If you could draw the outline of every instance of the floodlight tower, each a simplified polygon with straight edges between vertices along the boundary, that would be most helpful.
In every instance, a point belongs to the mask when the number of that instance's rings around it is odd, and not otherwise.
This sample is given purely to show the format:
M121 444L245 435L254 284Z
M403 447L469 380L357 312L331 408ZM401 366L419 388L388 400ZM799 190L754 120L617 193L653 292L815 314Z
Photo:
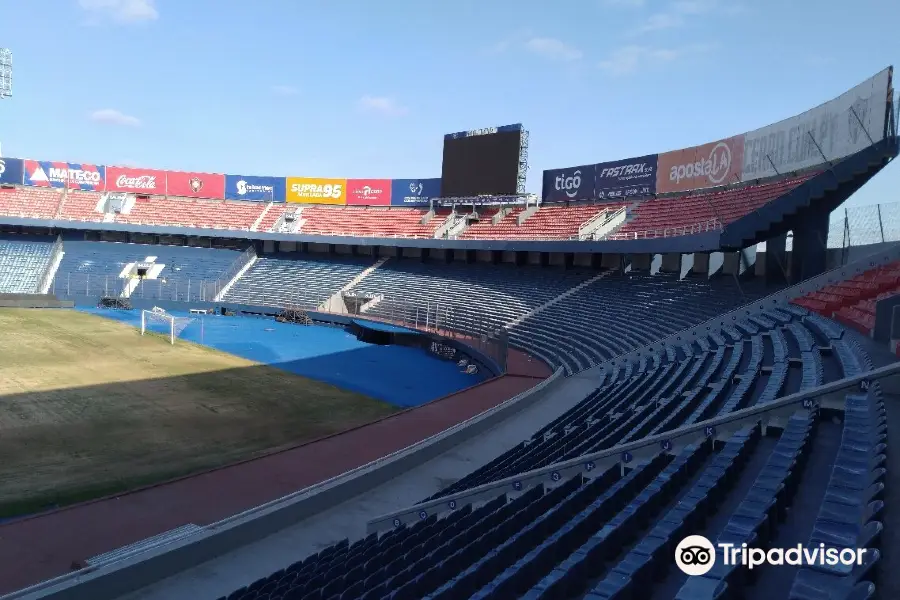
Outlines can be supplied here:
M12 55L10 50L5 48L0 48L0 100L12 97ZM1 157L3 152L0 152Z

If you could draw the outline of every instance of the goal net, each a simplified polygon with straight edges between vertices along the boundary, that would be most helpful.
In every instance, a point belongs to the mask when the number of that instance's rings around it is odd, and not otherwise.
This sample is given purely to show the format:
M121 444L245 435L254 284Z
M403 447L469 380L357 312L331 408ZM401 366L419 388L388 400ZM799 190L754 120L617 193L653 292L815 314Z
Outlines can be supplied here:
M166 336L172 345L175 340L181 333L194 319L187 317L176 317L169 314L162 309L156 307L151 310L142 310L141 317L141 336L148 332L155 333Z

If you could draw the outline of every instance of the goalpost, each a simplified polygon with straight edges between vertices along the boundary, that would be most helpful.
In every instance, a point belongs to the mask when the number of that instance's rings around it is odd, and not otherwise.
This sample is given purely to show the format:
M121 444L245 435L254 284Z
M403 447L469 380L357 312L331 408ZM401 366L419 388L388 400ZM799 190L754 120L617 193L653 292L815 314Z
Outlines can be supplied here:
M176 317L169 314L162 309L156 307L151 310L142 310L141 315L141 334L143 336L148 331L166 335L169 339L170 344L174 344L176 339L180 334L194 319L187 317Z

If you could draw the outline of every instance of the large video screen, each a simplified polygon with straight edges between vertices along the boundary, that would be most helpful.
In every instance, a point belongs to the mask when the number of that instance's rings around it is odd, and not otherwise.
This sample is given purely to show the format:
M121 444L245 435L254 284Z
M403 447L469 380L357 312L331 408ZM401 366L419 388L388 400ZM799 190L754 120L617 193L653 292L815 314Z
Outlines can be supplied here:
M443 149L441 197L461 197L481 195L512 195L516 194L521 131L503 131L495 133L445 139Z

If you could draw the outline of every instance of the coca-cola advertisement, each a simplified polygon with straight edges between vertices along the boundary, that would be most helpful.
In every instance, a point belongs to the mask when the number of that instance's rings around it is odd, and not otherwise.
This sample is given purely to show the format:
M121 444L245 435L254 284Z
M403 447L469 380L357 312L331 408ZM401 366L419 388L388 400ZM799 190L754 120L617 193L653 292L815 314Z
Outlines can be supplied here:
M196 198L223 199L225 195L225 174L219 174L172 171L166 171L167 192L168 196L178 196Z
M106 190L151 195L166 195L166 172L161 170L125 167L107 166Z

